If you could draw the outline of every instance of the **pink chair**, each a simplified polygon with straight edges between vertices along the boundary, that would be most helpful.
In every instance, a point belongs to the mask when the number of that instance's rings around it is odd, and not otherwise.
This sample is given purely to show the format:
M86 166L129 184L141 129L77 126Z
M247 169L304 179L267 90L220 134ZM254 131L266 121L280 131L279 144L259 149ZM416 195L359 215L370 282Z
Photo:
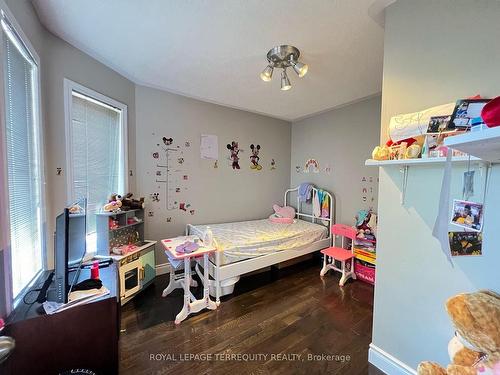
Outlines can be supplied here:
M353 242L356 237L356 230L349 226L341 224L334 224L331 228L331 232L334 237L341 236L342 238L342 247L340 248L334 246L320 251L324 254L324 259L323 266L320 272L320 276L322 277L331 269L342 273L342 276L339 282L340 287L351 277L356 280L356 276L354 272L354 256L352 242L350 250L346 249L345 239L348 238ZM341 269L336 266L335 261L339 261L341 264Z

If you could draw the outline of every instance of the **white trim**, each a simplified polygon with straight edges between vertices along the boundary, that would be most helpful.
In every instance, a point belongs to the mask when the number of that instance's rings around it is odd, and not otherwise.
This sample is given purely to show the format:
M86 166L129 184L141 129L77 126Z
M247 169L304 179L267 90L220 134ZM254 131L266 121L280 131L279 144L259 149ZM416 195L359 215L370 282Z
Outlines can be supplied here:
M372 343L370 343L369 348L368 361L382 371L387 374L394 375L415 375L418 373L414 369L404 363L393 356L389 354Z
M43 134L41 84L41 72L40 57L10 10L4 1L0 0L0 18L6 18L6 27L13 30L14 36L19 38L22 44L21 48L27 50L29 59L34 62L34 76L36 76L37 84L33 97L34 123L37 130L35 142L36 151L40 166L39 174L40 184L40 220L40 239L42 247L42 265L41 263L42 270L47 268L47 240L48 238L46 220L45 172L44 151L45 147ZM0 157L0 175L2 182L2 188L5 192L0 199L0 214L3 219L0 228L2 235L5 239L4 243L0 245L0 254L4 259L4 269L0 270L0 274L4 274L4 280L0 281L0 287L5 287L5 296L6 300L1 300L0 303L5 303L5 313L9 314L12 310L14 306L14 301L12 293L12 281L9 218L10 214L8 198L7 165L7 157L5 147L2 147L5 151ZM0 113L5 114L4 71L2 49L0 47ZM0 141L3 146L6 141L4 131L6 127L4 114L0 118ZM3 46L4 31L0 30L0 42ZM39 276L39 272L35 277L28 285L29 286ZM1 246L5 247L2 252Z
M66 161L66 173L67 201L69 205L76 200L73 188L73 177L71 165L72 156L71 141L72 105L72 96L74 91L79 96L84 96L120 113L120 121L121 137L123 141L122 148L124 156L123 165L123 184L124 191L118 193L127 193L129 189L128 180L128 122L127 105L104 95L66 78L64 80L64 100L65 122Z

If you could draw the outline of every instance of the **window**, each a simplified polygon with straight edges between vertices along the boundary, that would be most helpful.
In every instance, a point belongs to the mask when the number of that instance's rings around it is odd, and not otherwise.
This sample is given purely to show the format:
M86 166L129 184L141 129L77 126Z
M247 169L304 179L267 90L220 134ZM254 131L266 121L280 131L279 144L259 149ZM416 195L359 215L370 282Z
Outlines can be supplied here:
M27 39L21 36L19 27L13 25L13 18L7 15L6 10L1 9L1 71L2 81L1 88L4 113L2 120L2 149L6 149L4 154L6 169L4 175L6 179L8 228L9 238L6 242L6 247L10 249L10 262L10 266L6 267L11 273L11 289L9 294L15 299L41 271L44 265L45 250L43 196L43 170L41 132L39 118L39 102L38 57L28 45Z
M67 129L66 142L68 162L67 168L69 201L73 202L82 198L87 198L87 251L95 252L96 241L95 215L107 200L111 193L123 194L127 187L127 176L126 105L122 104L66 79L65 82L67 121Z

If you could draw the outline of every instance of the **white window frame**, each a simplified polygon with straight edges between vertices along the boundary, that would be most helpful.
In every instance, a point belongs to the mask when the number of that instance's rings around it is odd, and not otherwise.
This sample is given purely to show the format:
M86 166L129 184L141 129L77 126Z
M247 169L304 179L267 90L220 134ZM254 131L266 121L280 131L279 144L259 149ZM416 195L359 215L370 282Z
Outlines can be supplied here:
M5 239L0 244L0 257L3 257L3 267L0 271L5 276L0 281L0 317L8 315L17 304L22 296L32 287L39 277L41 272L47 269L47 237L45 182L44 137L44 129L41 112L42 108L41 101L41 69L40 58L30 41L3 0L0 0L0 11L7 20L36 64L36 91L34 95L34 121L38 129L37 152L40 163L40 189L41 219L42 269L21 291L15 301L12 292L12 272L10 238L10 224L9 219L10 213L8 197L7 161L5 129L6 129L5 116L4 67L2 51L0 47L0 115L0 139L1 145L0 164L0 172L1 182L0 192L4 192L0 198L0 229ZM0 30L0 45L3 44L3 31ZM5 306L2 310L2 303Z
M66 159L67 193L67 203L71 205L77 198L74 191L73 184L73 175L71 165L73 157L71 144L72 138L72 96L74 91L96 101L101 105L103 104L121 111L120 122L120 129L123 142L122 149L124 157L123 164L123 184L125 191L116 193L124 193L128 192L128 129L127 125L128 121L127 109L127 105L115 100L66 78L64 80L64 105L65 109Z

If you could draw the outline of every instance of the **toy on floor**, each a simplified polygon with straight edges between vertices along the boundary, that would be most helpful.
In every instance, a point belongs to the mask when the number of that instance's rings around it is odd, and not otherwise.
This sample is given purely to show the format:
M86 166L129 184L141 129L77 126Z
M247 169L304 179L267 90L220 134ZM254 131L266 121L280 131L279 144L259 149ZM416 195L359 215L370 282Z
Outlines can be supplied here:
M445 369L435 362L423 362L418 365L418 375L495 375L500 374L500 295L492 291L479 291L474 293L460 294L449 299L446 303L446 309L457 331L455 336L449 341L448 350L452 363Z
M349 226L342 224L334 224L331 228L331 233L334 237L338 236L342 237L342 247L340 248L334 246L320 251L324 255L323 262L323 266L320 272L320 276L322 277L331 269L335 271L341 272L342 276L339 282L339 286L344 286L345 282L350 278L357 279L354 270L354 255L352 243L353 243L356 237L356 230ZM347 244L345 243L346 238L351 240L351 250L346 249ZM336 266L335 261L339 261L341 264L341 269Z

